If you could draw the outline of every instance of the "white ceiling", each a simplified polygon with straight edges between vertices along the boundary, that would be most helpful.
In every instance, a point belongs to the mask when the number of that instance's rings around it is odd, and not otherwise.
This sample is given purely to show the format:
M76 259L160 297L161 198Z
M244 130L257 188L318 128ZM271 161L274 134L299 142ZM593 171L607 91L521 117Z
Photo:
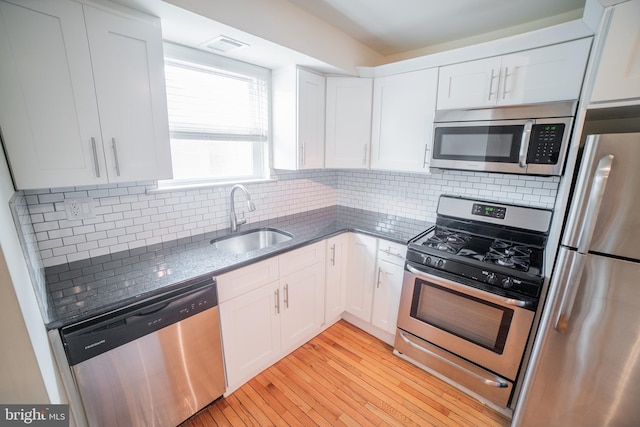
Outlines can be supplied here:
M550 25L581 17L586 0L288 0L289 2L331 24L382 55L387 56L447 43L528 24L538 21L541 28L547 21Z
M202 49L205 44L216 36L223 35L246 43L250 46L223 55L273 69L293 64L305 66L327 74L354 74L354 66L369 66L398 61L523 33L582 18L585 2L595 0L109 0L160 18L165 40ZM347 54L362 54L366 48L366 58L350 57L348 62L336 50L336 45ZM231 26L233 19L239 17L238 26ZM349 40L362 48L345 45ZM327 38L327 28L336 30Z

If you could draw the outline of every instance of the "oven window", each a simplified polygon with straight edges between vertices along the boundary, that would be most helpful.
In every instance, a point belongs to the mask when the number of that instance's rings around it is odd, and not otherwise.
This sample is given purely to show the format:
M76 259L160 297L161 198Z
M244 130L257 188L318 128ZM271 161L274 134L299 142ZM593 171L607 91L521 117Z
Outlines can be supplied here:
M467 127L435 127L434 158L439 159L499 162L517 162L520 143L524 126L471 126Z
M418 279L416 279L411 311L411 316L421 321L488 349L499 354L503 353L505 344L514 310L505 307Z

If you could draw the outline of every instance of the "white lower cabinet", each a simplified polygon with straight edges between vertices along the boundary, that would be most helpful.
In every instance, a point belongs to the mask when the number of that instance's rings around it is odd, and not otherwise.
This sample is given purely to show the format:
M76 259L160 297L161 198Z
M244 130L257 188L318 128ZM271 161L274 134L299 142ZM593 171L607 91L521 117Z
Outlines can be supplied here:
M286 354L294 350L316 335L324 322L324 291L325 267L323 263L318 263L280 279L280 291L279 312L281 319L281 343L282 353Z
M404 272L404 261L406 253L406 245L396 243L358 234L350 234L348 259L345 312L343 316L346 320L389 344L393 343L395 332L402 283Z
M340 319L341 315L345 309L345 292L347 280L346 276L348 261L347 257L348 253L348 247L349 235L345 233L331 238L327 239L326 270L325 291L325 322L330 324Z
M377 246L377 239L373 237L354 233L350 233L348 245L348 260L345 311L354 316L367 322L371 321L371 315L373 296L373 288L375 273L375 266Z
M341 317L367 332L388 343L393 344L407 246L357 233L345 233L248 266L217 277L223 348L227 381L227 394L231 393L259 373L305 343Z
M371 321L372 325L395 336L399 304L404 272L404 254L399 258L389 260L389 259L379 256L377 260L377 279L374 292L372 315ZM406 247L404 249L406 253Z
M232 392L260 372L319 333L324 322L325 242L322 241L262 262L219 276L218 283L223 350L227 377L227 394Z
M276 282L261 287L243 295L220 304L220 317L227 381L227 391L234 390L273 363L278 360L280 353L280 330L281 318L276 312L276 296L280 284Z

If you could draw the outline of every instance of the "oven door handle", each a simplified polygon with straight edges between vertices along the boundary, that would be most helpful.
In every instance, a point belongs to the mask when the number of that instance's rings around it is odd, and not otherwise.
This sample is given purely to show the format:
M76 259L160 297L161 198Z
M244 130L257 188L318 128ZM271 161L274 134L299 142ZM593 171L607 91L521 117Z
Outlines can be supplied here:
M448 359L428 349L409 340L403 330L398 330L399 336L404 342L412 347L453 367L479 380L485 384L493 387L502 388L507 388L509 385L507 381L497 376L493 376L493 378L488 378L475 372ZM484 372L489 373L485 371Z
M415 268L408 263L407 262L406 269L411 273L429 280L445 281L451 287L462 292L468 293L469 289L489 295L493 299L500 301L504 304L521 308L527 308L533 306L533 302L529 301L503 297L499 295L478 290L474 288L465 287L454 282L431 275Z

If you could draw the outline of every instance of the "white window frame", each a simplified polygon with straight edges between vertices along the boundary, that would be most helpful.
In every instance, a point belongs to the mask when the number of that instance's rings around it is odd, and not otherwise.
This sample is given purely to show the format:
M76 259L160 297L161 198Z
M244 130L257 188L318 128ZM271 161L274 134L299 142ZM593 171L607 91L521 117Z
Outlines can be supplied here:
M204 187L222 185L227 185L231 183L250 182L270 180L271 124L271 100L272 96L271 79L271 70L252 64L217 55L213 53L171 43L164 42L164 55L165 59L205 65L240 74L261 76L265 78L267 82L267 137L265 141L255 139L254 144L254 170L255 174L251 177L242 176L205 179L175 179L158 181L158 190L180 188ZM228 135L228 140L239 137L232 135ZM243 142L251 140L242 138ZM193 137L194 133L189 135Z

